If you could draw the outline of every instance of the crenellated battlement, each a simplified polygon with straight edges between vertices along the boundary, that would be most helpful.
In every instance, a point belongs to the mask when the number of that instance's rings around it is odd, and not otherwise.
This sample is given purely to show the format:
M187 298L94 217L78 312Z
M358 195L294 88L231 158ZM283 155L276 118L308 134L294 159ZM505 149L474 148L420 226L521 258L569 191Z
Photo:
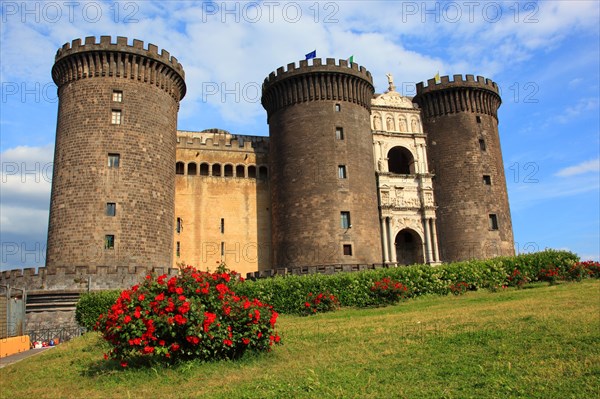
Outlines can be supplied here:
M372 75L366 68L355 63L353 63L349 66L347 60L340 59L337 64L335 58L327 58L324 65L321 58L314 58L311 66L308 60L300 60L298 66L294 63L289 63L286 68L280 67L275 71L270 73L268 77L264 80L264 85L272 84L284 79L300 74L319 72L342 72L352 74L365 79L372 83Z
M75 290L88 289L88 282L91 290L126 288L138 283L149 273L159 275L166 274L170 276L179 274L179 269L167 267L157 267L153 268L125 266L79 266L75 267L61 267L49 268L41 267L37 269L33 268L17 269L0 272L0 284L25 289L29 291L36 290Z
M461 75L454 75L452 82L448 76L441 77L439 83L434 79L429 79L426 87L422 81L416 85L417 95L412 100L419 105L422 110L424 118L429 118L462 112L469 112L489 115L497 119L497 111L501 103L499 89L496 83L481 76L467 75L464 77Z
M220 150L244 152L264 153L268 153L269 145L269 138L264 136L256 136L232 134L222 129L207 129L200 132L188 131L177 131L177 148L186 149L211 150Z
M66 43L57 51L52 72L53 81L60 87L66 83L75 80L96 77L117 77L135 79L155 85L168 92L178 101L185 97L186 87L184 82L185 74L182 66L175 57L165 50L158 51L158 46L149 43L144 49L144 42L135 38L130 46L126 37L117 37L116 43L111 42L111 36L101 36L99 43L93 35L85 38L84 43L79 39L75 39L70 43Z
M479 76L475 77L474 75L468 74L464 76L459 74L455 74L450 81L450 77L448 75L440 77L440 82L436 82L435 78L428 79L426 87L423 81L416 84L417 95L426 93L433 90L439 90L447 88L465 87L476 88L484 88L492 91L499 95L498 85L490 79Z
M357 104L369 110L374 90L372 77L370 72L354 63L348 64L347 60L339 60L337 64L333 58L328 58L324 65L321 59L315 58L310 66L307 60L299 61L299 67L294 63L287 64L287 68L281 67L267 76L262 86L262 96L261 103L266 110L269 118L272 114L285 107L300 103L329 100L334 101L343 101Z

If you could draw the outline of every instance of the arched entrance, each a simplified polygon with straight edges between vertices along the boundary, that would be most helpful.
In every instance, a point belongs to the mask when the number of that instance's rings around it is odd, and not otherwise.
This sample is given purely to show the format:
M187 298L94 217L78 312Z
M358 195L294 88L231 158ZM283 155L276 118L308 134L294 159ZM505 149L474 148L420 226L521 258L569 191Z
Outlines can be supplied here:
M388 153L388 169L390 173L401 174L415 174L415 161L411 151L404 147L400 146L396 146L391 149Z
M398 264L403 265L421 264L425 262L423 255L423 243L418 233L411 229L406 228L397 233L395 240L395 246L397 262Z

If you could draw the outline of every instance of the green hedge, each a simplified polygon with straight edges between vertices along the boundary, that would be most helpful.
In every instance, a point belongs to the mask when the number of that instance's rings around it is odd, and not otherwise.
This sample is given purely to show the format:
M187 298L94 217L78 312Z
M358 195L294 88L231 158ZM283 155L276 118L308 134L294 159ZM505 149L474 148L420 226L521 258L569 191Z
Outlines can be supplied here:
M438 266L417 265L330 275L316 274L300 276L288 275L239 283L234 290L239 295L258 299L273 306L277 312L291 314L302 314L308 293L329 292L337 297L341 306L363 307L381 305L380 300L370 290L375 281L387 277L400 282L409 288L409 297L425 295L448 295L451 285L460 282L466 282L471 290L484 289L495 289L508 284L508 277L516 267L531 282L538 281L540 270L553 266L558 268L563 276L579 260L579 256L567 251L545 250L546 251L509 257L451 263ZM76 318L79 324L89 329L93 327L99 315L107 312L119 295L118 290L83 294L77 305Z
M75 318L79 325L85 327L89 330L93 329L100 314L106 314L114 303L115 303L120 294L121 290L112 290L108 291L102 291L86 293L81 296L76 306Z

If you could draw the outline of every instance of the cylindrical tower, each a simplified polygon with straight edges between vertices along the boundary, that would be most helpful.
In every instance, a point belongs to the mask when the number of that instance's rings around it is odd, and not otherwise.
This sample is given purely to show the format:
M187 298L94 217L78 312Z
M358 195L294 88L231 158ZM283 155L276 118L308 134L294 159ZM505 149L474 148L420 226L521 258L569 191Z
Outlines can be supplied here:
M514 243L509 205L499 137L497 111L501 103L498 87L493 81L467 74L465 79L460 75L455 75L452 82L447 75L442 77L440 84L431 78L426 86L422 83L417 83L417 94L413 100L422 108L423 126L428 138L428 153L430 168L434 175L433 186L437 202L437 227L442 262L472 259L482 259L502 255L514 255Z
M273 267L312 266L335 264L381 263L381 253L376 184L373 162L372 138L370 127L370 104L374 89L371 75L365 68L341 59L337 66L334 59L327 59L324 65L320 59L314 59L311 66L303 59L297 68L294 63L288 64L287 71L282 67L265 79L262 92L262 105L267 111L270 135L271 206Z
M149 268L171 266L174 225L175 162L177 115L179 104L186 91L182 66L164 50L159 54L156 46L150 43L146 50L142 41L133 40L133 45L128 45L127 38L118 37L115 45L109 36L102 36L99 43L92 37L87 37L84 44L78 39L58 50L51 75L58 88L59 99L46 265L49 272L59 267L72 268L79 266L139 266Z

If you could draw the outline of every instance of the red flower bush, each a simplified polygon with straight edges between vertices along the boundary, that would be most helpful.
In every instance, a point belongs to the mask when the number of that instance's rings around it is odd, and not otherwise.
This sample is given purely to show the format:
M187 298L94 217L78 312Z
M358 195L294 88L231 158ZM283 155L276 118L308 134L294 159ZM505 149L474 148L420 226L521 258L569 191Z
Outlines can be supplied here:
M197 358L205 360L238 358L247 350L260 351L268 350L281 341L274 329L278 315L271 306L258 300L237 296L232 288L236 281L242 280L236 272L221 271L216 273L202 272L190 267L181 270L181 274L167 279L166 275L155 277L148 275L143 283L123 291L108 313L100 317L95 327L113 347L106 356L127 364L127 360L142 356L152 356L164 360Z
M398 302L403 299L405 299L408 294L408 287L397 281L386 277L382 279L374 282L373 286L370 289L372 293L377 299L377 303L389 304L393 304Z
M515 268L511 274L507 276L508 284L508 286L517 287L517 288L521 288L530 281L529 280L529 279L516 268Z
M600 263L592 261L586 261L582 262L577 262L567 271L566 276L569 280L580 281L585 278L600 278Z
M538 280L542 281L546 281L550 283L550 285L554 285L561 277L560 272L558 268L553 266L548 267L550 268L544 269L540 269L538 276Z
M313 314L327 312L336 310L341 306L338 299L335 295L328 293L320 293L314 296L313 293L309 293L306 298L304 305L303 313L308 315Z
M468 289L469 288L469 284L465 282L456 282L458 283L451 284L449 287L451 293L455 295L461 295L465 293Z

